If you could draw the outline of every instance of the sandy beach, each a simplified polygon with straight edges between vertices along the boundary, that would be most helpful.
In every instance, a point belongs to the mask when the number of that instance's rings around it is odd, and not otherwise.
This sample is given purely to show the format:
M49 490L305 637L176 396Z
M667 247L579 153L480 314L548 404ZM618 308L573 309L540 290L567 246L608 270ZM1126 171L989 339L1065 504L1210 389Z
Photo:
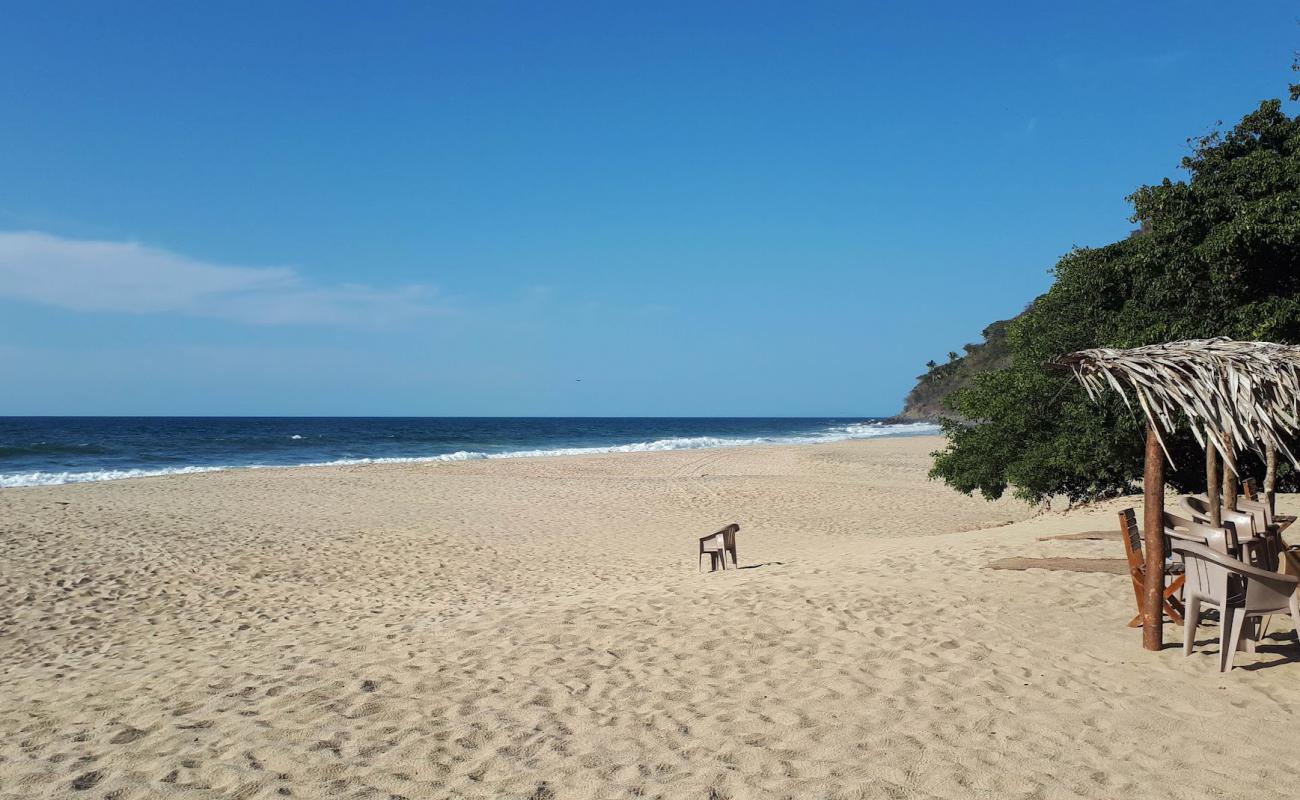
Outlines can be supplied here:
M1217 627L1202 630L1202 652L1143 652L1126 575L990 570L990 561L1011 556L1123 557L1115 541L1039 541L1040 536L1113 528L1118 501L1075 512L1036 515L1021 503L965 498L926 478L934 436L824 444L430 464L251 470L0 491L0 793L3 798L556 798L940 798L1291 797L1298 649L1288 619L1274 620L1270 642L1228 676L1217 672ZM740 570L698 573L695 539L732 521L740 523Z

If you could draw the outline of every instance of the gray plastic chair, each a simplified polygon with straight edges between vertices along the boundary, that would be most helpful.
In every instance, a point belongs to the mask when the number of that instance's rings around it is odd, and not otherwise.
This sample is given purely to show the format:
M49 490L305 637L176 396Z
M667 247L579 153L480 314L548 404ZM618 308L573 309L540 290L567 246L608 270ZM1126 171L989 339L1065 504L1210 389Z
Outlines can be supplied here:
M1175 546L1179 540L1207 546L1220 553L1231 555L1239 551L1239 546L1235 530L1232 526L1217 528L1171 512L1164 512L1164 533L1167 538L1167 550L1174 559L1182 560L1175 550Z
M1195 521L1205 524L1210 524L1210 509L1208 499L1204 494L1180 496L1178 503L1181 510ZM1221 507L1221 519L1224 524L1230 523L1234 525L1239 536L1245 538L1253 535L1257 532L1255 526L1255 519L1252 514L1241 511L1233 511L1225 507Z
M720 568L726 570L726 555L730 553L733 565L738 567L738 558L736 542L736 533L741 529L738 524L733 523L715 533L699 538L699 562L701 569L704 555L708 554L710 558L711 572Z
M1289 613L1300 637L1300 599L1296 595L1297 577L1256 568L1203 545L1182 540L1174 542L1174 550L1182 555L1185 567L1185 617L1184 656L1191 655L1203 605L1215 606L1220 611L1220 671L1230 672L1247 620L1262 619L1276 613Z
M1258 536L1264 540L1266 546L1267 562L1264 566L1268 569L1277 571L1282 552L1289 549L1281 534L1280 528L1275 521L1272 513L1267 504L1263 502L1247 500L1243 498L1238 500L1238 508L1241 512L1250 514L1255 520L1255 529Z
M1249 513L1255 517L1257 530L1275 526L1272 511L1265 502L1250 500L1246 498L1239 498L1237 502L1238 510L1245 513Z
M1222 506L1220 510L1223 527L1229 534L1228 554L1261 568L1271 570L1276 568L1276 558L1269 555L1274 549L1264 534L1266 529L1256 527L1256 517L1246 511L1233 511ZM1196 522L1207 526L1211 525L1210 508L1206 495L1188 495L1179 497L1178 504L1179 510Z

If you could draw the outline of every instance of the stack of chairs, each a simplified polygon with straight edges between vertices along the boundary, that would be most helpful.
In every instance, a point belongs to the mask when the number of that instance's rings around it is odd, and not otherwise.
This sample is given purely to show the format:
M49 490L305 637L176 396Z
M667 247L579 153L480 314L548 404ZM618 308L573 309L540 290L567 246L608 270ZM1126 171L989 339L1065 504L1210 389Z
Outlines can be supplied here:
M1280 524L1268 504L1254 498L1254 485L1246 482L1246 498L1236 501L1237 509L1220 508L1221 526L1211 525L1211 510L1206 495L1181 496L1164 518L1164 534L1170 558L1166 562L1162 612L1176 623L1184 623L1184 655L1192 654L1202 610L1217 608L1220 618L1220 671L1230 671L1238 648L1253 652L1271 614L1290 614L1300 638L1300 597L1296 590L1299 582L1295 574L1286 574L1286 554L1289 549L1280 533L1290 520ZM1120 512L1120 525L1139 613L1128 625L1141 626L1142 587L1145 575L1142 541L1133 508Z

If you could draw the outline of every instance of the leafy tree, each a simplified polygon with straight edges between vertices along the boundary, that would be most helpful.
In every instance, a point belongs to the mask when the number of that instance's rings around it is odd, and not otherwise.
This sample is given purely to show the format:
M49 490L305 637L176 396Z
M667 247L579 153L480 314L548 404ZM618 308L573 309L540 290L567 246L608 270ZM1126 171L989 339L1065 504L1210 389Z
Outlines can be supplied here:
M1013 357L1009 368L983 374L947 399L947 406L963 420L944 422L949 444L936 455L931 474L963 492L998 498L1011 486L1021 498L1036 502L1061 493L1076 501L1132 491L1141 475L1143 444L1141 418L1113 396L1098 404L1089 400L1067 371L1047 363L1063 354L1088 347L1131 347L1173 340L1216 336L1300 343L1300 119L1282 113L1280 101L1266 101L1226 133L1216 132L1192 141L1193 153L1181 161L1189 179L1142 187L1129 197L1140 232L1105 247L1075 249L1058 261L1053 287L1008 327L1007 340ZM1179 491L1204 488L1202 451L1186 431L1172 438L1171 451L1177 464L1168 477Z
M1300 83L1294 83L1289 85L1289 94L1290 100L1294 102L1300 98ZM1293 60L1292 71L1295 72L1300 73L1300 53L1298 53L1294 61Z

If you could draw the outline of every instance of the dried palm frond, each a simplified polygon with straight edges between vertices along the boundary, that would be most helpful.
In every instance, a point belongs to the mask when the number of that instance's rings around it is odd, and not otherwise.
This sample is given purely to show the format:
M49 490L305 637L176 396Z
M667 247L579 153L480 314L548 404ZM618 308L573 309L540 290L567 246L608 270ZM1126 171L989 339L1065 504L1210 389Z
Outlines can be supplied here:
M1213 445L1233 472L1237 472L1234 449L1250 447L1261 453L1272 447L1281 452L1299 469L1300 464L1285 441L1300 432L1300 347L1219 338L1180 341L1121 350L1102 348L1084 350L1062 357L1057 363L1069 367L1094 401L1109 386L1131 407L1125 385L1129 387L1169 458L1163 434L1173 431L1179 411L1191 421L1193 434L1203 447ZM1205 429L1229 435L1227 445L1222 436L1204 436Z

